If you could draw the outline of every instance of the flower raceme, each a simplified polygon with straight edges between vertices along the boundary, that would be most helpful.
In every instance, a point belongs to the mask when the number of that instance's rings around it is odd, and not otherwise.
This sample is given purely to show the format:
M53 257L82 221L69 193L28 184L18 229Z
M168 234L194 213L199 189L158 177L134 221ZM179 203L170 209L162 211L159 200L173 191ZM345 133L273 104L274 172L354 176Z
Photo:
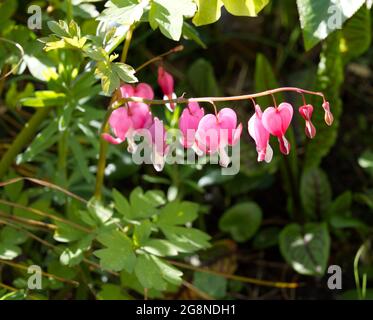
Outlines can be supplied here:
M154 95L152 87L145 83L140 83L136 86L127 84L122 85L118 90L120 99L129 99L123 105L113 111L108 120L112 135L104 132L101 137L112 144L119 144L127 140L128 144L128 151L133 154L138 150L138 146L135 142L135 137L142 135L144 129L147 136L145 145L151 146L150 159L157 171L161 171L172 146L167 144L168 138L164 123L156 117L153 118L149 104L138 101L130 101L135 97L153 101ZM191 101L181 98L182 103L187 103L178 121L180 140L176 139L184 148L191 149L199 156L206 155L219 155L219 162L221 166L228 167L232 160L228 155L227 150L228 146L235 146L240 139L242 132L242 123L238 124L236 112L230 108L224 108L214 114L206 114L195 99ZM285 135L293 117L293 108L290 103L284 102L275 107L271 106L263 110L254 100L255 112L248 122L248 133L255 142L258 155L257 160L269 163L274 155L270 143L270 135L277 137L281 153L287 155L290 151L290 144ZM164 99L170 100L176 98L174 91L174 79L161 65L158 69L158 82L164 94ZM310 138L314 138L316 134L316 129L311 120L314 109L312 105L305 103L297 109L305 122L305 134ZM324 98L322 106L325 113L324 120L330 126L333 121L333 116L330 110L330 106L321 93L314 93L302 89L292 88L283 88L283 90L300 91L318 95ZM175 107L174 103L165 103L169 110L173 111ZM207 98L200 98L201 101L208 102Z

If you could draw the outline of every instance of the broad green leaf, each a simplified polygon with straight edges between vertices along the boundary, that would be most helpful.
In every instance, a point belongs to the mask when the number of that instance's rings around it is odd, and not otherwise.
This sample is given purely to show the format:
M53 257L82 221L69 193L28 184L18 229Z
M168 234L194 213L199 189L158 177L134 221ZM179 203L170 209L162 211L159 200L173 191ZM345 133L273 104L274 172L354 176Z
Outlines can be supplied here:
M112 23L113 22L120 24L127 25L131 25L136 22L139 21L144 13L145 8L149 5L149 1L145 0L144 1L132 0L113 0L111 1L107 1L105 4L106 9L102 13L97 19L103 21Z
M77 265L83 260L84 256L84 252L85 252L91 248L91 244L95 235L91 234L86 236L68 248L67 248L62 252L60 256L60 260L61 264L70 266L71 267Z
M328 261L330 249L330 236L326 224L318 224L310 223L303 226L296 224L291 224L285 227L280 234L279 241L281 253L287 262L292 266L294 270L301 274L308 275L323 275L325 271Z
M221 299L226 296L227 286L227 280L223 277L211 274L204 272L194 272L193 279L193 283L196 287L210 296L217 299Z
M106 207L99 201L92 197L89 201L87 205L87 208L92 217L98 222L100 223L104 223L108 221L112 216L113 214L112 210Z
M193 19L193 23L197 26L205 25L208 24L213 23L219 19L221 14L221 8L223 4L221 0L195 0L197 4L198 9Z
M100 258L100 264L104 269L116 271L120 271L124 269L129 272L132 272L136 262L136 256L133 250L131 241L125 234L121 232L116 230L111 231L102 233L98 235L97 240L107 248L94 251L94 255Z
M42 131L37 134L35 138L23 153L19 154L16 159L16 163L19 164L31 161L38 155L42 152L46 150L58 141L58 133L57 135L58 128L58 124L57 119L55 119L49 122L49 123Z
M166 240L160 239L151 239L149 240L143 244L142 249L150 254L163 257L166 256L176 256L178 253L178 247L174 245L170 242Z
M0 259L9 260L11 260L15 258L19 255L21 254L21 248L16 245L13 244L0 241Z
M207 48L206 44L202 41L197 30L191 25L188 23L184 21L182 31L183 37L189 40L193 40L194 41L203 48L205 49Z
M30 97L22 99L21 98L21 102L23 106L34 107L41 107L60 106L64 105L66 102L66 95L64 94L49 90L44 90L46 91L37 91L34 93L36 97Z
M131 297L124 289L117 285L111 284L106 284L102 285L101 289L97 294L97 298L100 300L129 300L132 298Z
M301 179L300 190L300 194L304 212L309 218L313 219L322 218L326 212L331 202L331 188L327 176L321 169L315 168L314 169L306 170L303 174Z
M179 41L182 33L183 23L184 16L189 17L193 16L195 12L196 8L195 3L191 0L180 0L176 1L172 0L153 0L149 14L149 22L153 30L159 27L161 32L167 37L175 41Z
M135 268L135 273L139 281L143 287L149 289L153 288L161 291L166 289L166 284L164 280L160 276L160 272L159 268L150 255L146 254L142 254L137 257Z
M106 61L98 61L95 71L95 74L101 78L101 82L102 88L105 94L110 95L113 91L119 87L121 80L128 83L132 83L138 81L134 75L135 71L132 67L126 64L118 62L119 63L114 63Z
M49 29L58 36L63 37L68 37L72 36L70 35L68 26L66 22L62 20L58 21L60 22L53 21L49 21L47 24Z
M336 215L341 216L345 216L350 214L350 210L352 201L352 195L350 191L345 191L345 192L338 196L329 206L329 207L327 211L327 217L330 217Z
M195 0L197 4L198 8L196 15L193 19L193 23L197 26L213 23L219 19L221 15L221 8L223 4L224 4L228 12L234 15L241 16L256 16L269 2L269 0Z
M63 242L71 242L79 240L83 238L86 234L85 232L71 225L64 222L58 221L54 221L57 226L57 228L54 233L53 237L56 241Z
M366 229L367 227L362 221L356 218L347 216L339 216L335 215L337 216L332 216L330 219L330 224L333 228L338 229L351 228L362 229Z
M150 234L151 234L152 230L151 231L152 226L151 222L148 220L143 220L139 225L135 225L134 229L133 240L135 244L135 245L140 246L145 244L149 238Z
M120 213L125 217L128 219L131 219L131 208L129 204L127 199L119 192L115 189L114 188L112 194L114 201L115 207L118 211Z
M138 82L138 79L134 76L135 72L135 70L129 65L122 63L118 63L120 62L112 64L112 69L117 75L123 82L130 83Z
M11 18L14 13L16 12L18 5L18 1L14 0L5 0L0 3L0 8L2 15L1 14L1 19L4 20Z
M356 0L352 1L346 0L297 0L297 3L301 26L303 34L305 49L309 50L319 42L327 38L330 33L342 28L342 24L349 18L353 16L356 11L365 3L365 0Z
M27 234L24 232L8 226L5 226L4 228L0 230L0 242L5 243L7 243L17 245L24 243L27 239Z
M161 224L170 225L185 224L193 221L197 218L198 214L198 205L195 203L184 201L185 202L173 201L164 206L161 211L159 217L158 224L163 225Z
M219 227L222 231L229 232L234 240L238 242L244 242L250 239L256 232L259 228L262 220L262 212L260 207L256 203L252 202L244 202L236 205L227 210L219 220Z
M142 189L139 187L132 191L130 195L131 215L133 219L137 219L148 218L158 213L158 208L157 210L158 203L153 200L152 198L148 197L144 194Z
M203 232L199 230L191 228L186 228L182 227L165 225L161 225L160 227L162 231L168 240L176 246L177 246L179 251L184 252L192 252L197 250L206 248L210 247L209 240L210 240L210 236Z
M222 0L227 11L232 14L238 16L256 16L269 2L269 0Z
M366 51L369 47L371 43L371 13L367 6L363 5L345 24L341 32L340 47L344 62L345 63L354 58L359 56Z
M73 279L75 278L77 274L77 270L75 268L71 268L63 265L57 260L54 260L50 262L49 261L47 271L48 269L48 273L67 279Z
M168 282L174 285L180 286L178 285L180 285L182 281L182 277L183 273L165 261L157 257L153 256L151 256L151 258L158 267L163 278Z

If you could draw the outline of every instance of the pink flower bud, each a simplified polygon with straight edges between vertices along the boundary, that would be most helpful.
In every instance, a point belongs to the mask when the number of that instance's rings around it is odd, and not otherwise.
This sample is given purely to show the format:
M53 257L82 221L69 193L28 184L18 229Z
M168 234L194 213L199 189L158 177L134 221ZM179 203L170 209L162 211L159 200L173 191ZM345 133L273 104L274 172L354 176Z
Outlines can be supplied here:
M158 80L157 78L158 83L161 88L164 95L164 100L171 100L176 98L176 94L174 92L174 80L172 75L166 71L165 70L162 66L159 66L158 71ZM174 111L175 106L174 102L170 104L166 104L166 106L170 111Z
M299 107L299 112L302 117L305 121L305 132L307 136L308 137L312 139L316 134L316 129L312 123L311 120L312 115L313 111L313 106L309 104L307 105L306 105Z
M325 101L322 105L323 108L325 112L324 119L327 125L331 126L334 120L334 118L330 110L329 102Z

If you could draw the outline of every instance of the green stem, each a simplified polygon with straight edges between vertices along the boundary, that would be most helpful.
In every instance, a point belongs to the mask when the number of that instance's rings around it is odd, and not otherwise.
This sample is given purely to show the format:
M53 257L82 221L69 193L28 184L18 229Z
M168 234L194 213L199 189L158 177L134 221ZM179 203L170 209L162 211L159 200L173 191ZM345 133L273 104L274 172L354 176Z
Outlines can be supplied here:
M100 143L99 152L99 156L97 168L95 189L94 196L97 200L100 200L102 196L102 188L104 180L104 175L106 164L106 156L108 148L108 142L101 137L102 133L108 133L109 131L108 120L111 113L111 107L115 99L115 93L110 101L109 110L107 113L101 128ZM125 62L127 58L128 52L132 38L133 32L135 28L135 25L131 25L128 30L126 34L125 41L122 52L121 57L121 62Z
M65 129L64 131L60 133L60 135L58 143L58 173L64 186L66 185L67 175L67 145L68 131Z
M0 162L0 179L6 174L9 168L13 162L15 158L23 148L35 135L38 130L39 126L42 122L47 116L50 110L51 109L46 107L38 109L28 122L17 136L10 147L6 152L2 158Z
M69 21L73 20L73 9L72 0L67 0L65 1L66 3L66 14L68 22L71 22Z

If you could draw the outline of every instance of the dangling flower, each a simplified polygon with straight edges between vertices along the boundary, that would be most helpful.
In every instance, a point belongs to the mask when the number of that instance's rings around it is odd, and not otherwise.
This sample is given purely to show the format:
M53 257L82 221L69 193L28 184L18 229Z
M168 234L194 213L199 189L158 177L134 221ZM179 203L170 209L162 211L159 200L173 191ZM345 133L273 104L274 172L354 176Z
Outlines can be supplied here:
M166 131L163 125L163 121L162 121L155 117L152 125L149 129L149 131L151 138L152 149L151 154L151 159L154 167L157 172L162 171L165 163L165 157L169 149L169 147L166 142Z
M198 125L198 128L196 134L196 141L200 150L207 154L213 154L218 151L220 158L219 164L226 167L230 164L230 159L225 149L226 146L231 145L231 146L236 144L240 138L242 131L242 124L239 124L236 129L237 121L237 117L235 112L229 108L223 108L217 115L209 114L203 116Z
M163 99L166 100L176 99L177 97L175 93L174 92L174 80L172 75L166 71L165 70L162 66L159 66L158 71L158 83L161 88L164 95ZM173 103L166 103L166 107L172 112L175 108L175 104Z
M329 102L325 101L324 102L322 105L323 109L324 109L325 113L324 119L327 125L331 126L334 120L333 114L331 113L330 109Z
M197 154L201 153L196 144L195 135L200 121L204 115L204 109L200 107L197 102L189 102L187 107L183 111L180 117L179 122L179 128L182 134L181 142L185 148L193 148Z
M136 150L136 146L134 142L134 137L137 129L149 128L153 121L151 113L148 105L141 102L128 102L127 106L121 107L113 111L109 119L109 124L113 133L115 138L106 132L101 136L109 142L113 144L118 144L124 142L127 137L128 143L128 151L132 153ZM149 99L153 99L154 95L152 88L147 83L139 83L136 87L126 84L120 87L121 98L134 97L134 96Z
M311 120L312 115L313 111L313 106L309 104L299 107L299 112L302 117L305 121L305 132L307 136L308 137L312 139L316 134L316 129L312 123Z
M152 100L154 97L154 93L152 87L146 83L140 83L136 86L134 86L127 84L125 84L120 87L121 98L136 97L140 97L145 99ZM136 103L137 102L128 102L129 105Z
M262 122L265 129L271 134L277 137L279 142L281 152L286 155L290 153L290 145L288 141L285 136L286 131L290 124L293 114L293 110L292 106L288 103L285 102L280 104L277 108L271 107L267 108L263 113L262 118Z
M265 160L268 164L272 159L273 155L273 151L269 144L270 134L263 125L262 120L262 111L259 105L255 105L255 112L248 122L248 130L250 135L254 140L256 144L256 148L258 155L257 159L259 162Z

